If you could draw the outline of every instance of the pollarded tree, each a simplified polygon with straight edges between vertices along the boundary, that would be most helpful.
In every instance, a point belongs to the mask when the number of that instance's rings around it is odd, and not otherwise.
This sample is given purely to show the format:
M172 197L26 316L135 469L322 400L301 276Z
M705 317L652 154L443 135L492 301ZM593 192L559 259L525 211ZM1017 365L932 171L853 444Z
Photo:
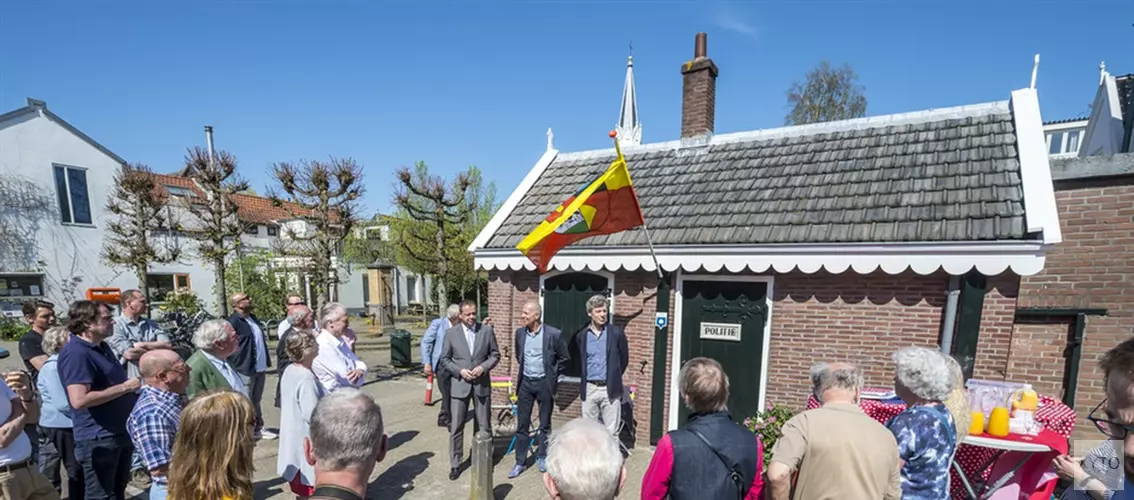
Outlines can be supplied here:
M399 183L395 196L395 203L403 217L398 225L398 233L402 254L408 258L400 260L408 263L410 268L433 276L439 300L444 302L449 300L446 282L451 277L450 272L456 257L453 244L461 240L461 234L476 207L467 197L471 182L469 172L460 172L450 185L442 177L429 174L428 169L424 162L417 162L414 170L404 167L396 172Z
M208 151L196 146L186 156L186 172L204 194L205 199L198 203L188 203L186 208L193 216L194 222L187 232L198 242L197 250L201 258L213 266L215 277L215 296L222 317L228 316L227 291L224 280L227 256L238 249L243 228L237 216L238 206L231 195L248 190L248 183L236 175L236 157L222 150L210 157Z
M181 250L178 238L174 233L180 229L175 216L167 203L168 197L163 190L159 190L152 171L147 166L140 164L125 164L114 179L114 190L105 208L117 218L107 223L108 232L104 240L102 258L110 266L127 268L134 272L144 296L148 297L147 273L151 265L176 262L180 256Z
M268 195L276 207L284 207L295 221L302 221L302 224L285 224L277 253L283 256L292 257L304 267L312 285L317 291L316 305L320 306L332 298L332 289L340 283L338 257L342 255L343 243L351 233L357 219L357 204L364 191L362 183L362 167L351 159L332 158L327 162L302 160L297 164L277 163L272 166L272 175L279 185L279 190L272 188Z

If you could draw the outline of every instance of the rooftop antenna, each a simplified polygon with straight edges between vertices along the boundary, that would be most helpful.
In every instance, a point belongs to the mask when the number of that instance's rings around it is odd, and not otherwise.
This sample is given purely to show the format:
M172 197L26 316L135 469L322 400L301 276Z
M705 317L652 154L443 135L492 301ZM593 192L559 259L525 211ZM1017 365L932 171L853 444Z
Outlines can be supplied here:
M1031 81L1030 88L1035 89L1036 80L1040 59L1040 55L1037 53L1034 58L1034 62L1033 69L1031 77Z

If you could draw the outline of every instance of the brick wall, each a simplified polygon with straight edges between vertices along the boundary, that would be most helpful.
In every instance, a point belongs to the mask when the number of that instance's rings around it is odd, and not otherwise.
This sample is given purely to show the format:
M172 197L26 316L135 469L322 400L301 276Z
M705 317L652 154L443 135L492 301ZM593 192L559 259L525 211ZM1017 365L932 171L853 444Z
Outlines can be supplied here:
M767 402L799 408L805 406L810 390L809 367L817 361L848 361L863 367L867 385L891 387L893 378L891 354L901 347L920 345L934 347L938 342L949 277L943 273L922 276L911 272L895 275L876 273L866 276L849 273L838 275L819 273L810 275L796 272L776 277L774 287L773 322L769 356ZM1014 274L989 278L989 289L982 313L982 326L974 375L983 378L1002 378L1008 352L1018 279Z
M1098 358L1110 348L1134 335L1134 240L1134 182L1128 179L1104 185L1057 185L1056 198L1064 241L1048 252L1044 269L1040 274L1022 279L1020 303L1022 307L1108 308L1108 317L1087 317L1075 405L1079 423L1074 437L1097 438L1097 434L1085 419L1089 411L1104 398L1103 375L1097 367ZM1073 318L1021 322L1015 326L1008 369L1013 380L1035 380L1040 389L1056 397L1062 397L1066 350Z
M802 409L809 393L809 366L817 360L848 360L864 367L869 385L892 386L892 351L909 345L937 345L949 276L941 273L923 276L910 272L895 276L879 273L868 275L819 273L810 275L796 272L776 276L773 289L772 332L769 354L767 401ZM625 328L631 353L624 383L639 387L633 413L638 424L636 436L638 445L648 444L652 385L654 340L653 315L656 308L656 277L651 273L618 272L615 276L615 323ZM1019 277L1008 274L989 278L989 289L982 314L982 326L975 377L1002 379L1007 371ZM496 325L503 358L495 373L516 375L512 336L524 300L538 298L539 279L534 272L493 271L489 275L489 313ZM554 419L558 424L581 415L576 384L560 385ZM663 405L668 416L669 387ZM672 338L666 342L672 360ZM671 319L676 298L671 295ZM668 364L665 368L667 381L670 376ZM671 324L671 334L679 325Z
M627 386L634 385L638 388L634 406L634 417L637 422L636 445L648 446L653 368L654 314L656 310L657 276L652 273L619 272L615 274L613 322L625 329L629 346L629 364L623 381ZM512 352L514 329L519 326L520 310L526 300L539 298L539 276L533 271L491 271L489 275L489 313L497 327L497 336L503 358L493 374L508 374L515 380L518 368ZM573 383L559 385L553 422L559 424L581 415L578 385ZM494 404L504 404L503 393L498 391L494 396ZM670 314L672 318L673 297L671 291ZM668 349L672 350L672 343L668 342Z

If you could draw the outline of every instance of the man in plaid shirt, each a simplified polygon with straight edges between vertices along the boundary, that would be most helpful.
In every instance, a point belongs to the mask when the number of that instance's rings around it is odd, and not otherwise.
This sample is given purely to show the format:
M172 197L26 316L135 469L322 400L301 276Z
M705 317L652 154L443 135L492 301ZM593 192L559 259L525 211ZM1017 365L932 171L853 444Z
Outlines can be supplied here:
M168 467L171 461L174 438L179 426L179 415L184 405L185 393L188 385L190 369L175 351L164 349L157 349L145 353L140 359L140 371L146 382L141 395L127 422L127 428L131 439L141 455L152 478L149 499L154 500L165 500L167 495L167 479Z

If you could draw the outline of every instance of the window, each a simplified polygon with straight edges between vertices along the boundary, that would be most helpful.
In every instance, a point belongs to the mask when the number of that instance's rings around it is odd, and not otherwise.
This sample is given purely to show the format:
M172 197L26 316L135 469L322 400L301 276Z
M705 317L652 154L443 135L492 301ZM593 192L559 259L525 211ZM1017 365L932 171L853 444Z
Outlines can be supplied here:
M267 226L267 235L271 237L274 237L279 235L279 225L273 224Z
M250 235L259 235L259 230L258 226L254 224L251 224L244 227L244 233Z
M412 276L406 276L406 294L407 302L411 303L418 301L417 296L417 279Z
M170 185L164 185L164 186L170 195L180 197L196 197L196 195L191 189L183 187Z
M1055 132L1048 135L1048 140L1049 154L1053 155L1061 153L1062 149L1063 137L1064 134L1061 132Z
M365 233L366 239L374 241L389 241L389 226L384 225L380 226L374 226L365 228Z
M369 275L369 273L362 273L362 281L363 301L366 306L370 304Z
M54 165L54 176L61 215L61 221L66 224L92 224L92 218L86 173L85 169L74 167Z
M1077 130L1066 133L1067 137L1067 143L1065 151L1067 153L1078 153L1080 136L1082 132Z
M42 275L32 274L15 274L11 275L0 275L0 297L39 297L43 296L44 289L43 284L44 279Z
M164 302L168 294L180 290L190 290L190 278L188 274L149 274L147 277L147 285L149 293L149 301L156 303Z

